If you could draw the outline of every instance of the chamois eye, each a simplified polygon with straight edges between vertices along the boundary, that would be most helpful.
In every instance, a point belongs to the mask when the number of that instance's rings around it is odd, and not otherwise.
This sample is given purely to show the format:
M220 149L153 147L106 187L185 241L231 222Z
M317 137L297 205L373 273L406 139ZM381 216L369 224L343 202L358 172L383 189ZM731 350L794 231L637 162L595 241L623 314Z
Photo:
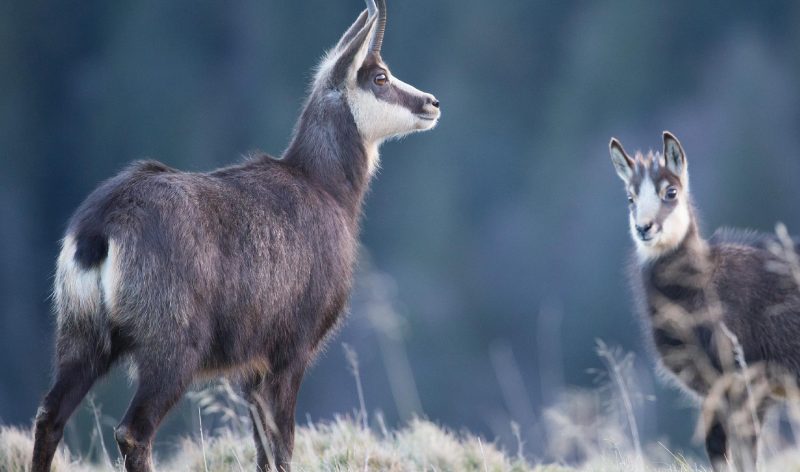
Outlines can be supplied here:
M678 193L678 189L673 186L669 186L671 187L668 187L665 193L665 200L673 200L677 197Z
M634 202L634 198L632 194L628 194L627 196L627 200L629 204L633 204Z
M379 86L384 86L389 83L387 82L389 81L387 75L383 73L379 73L381 74L376 75L374 79L374 83Z

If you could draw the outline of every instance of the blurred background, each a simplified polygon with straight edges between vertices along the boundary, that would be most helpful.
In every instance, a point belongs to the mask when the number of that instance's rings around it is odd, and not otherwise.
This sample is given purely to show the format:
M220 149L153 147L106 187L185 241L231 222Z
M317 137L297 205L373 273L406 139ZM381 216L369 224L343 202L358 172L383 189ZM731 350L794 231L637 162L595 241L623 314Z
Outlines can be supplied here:
M636 416L643 439L696 453L691 439L697 415L687 400L657 380L632 310L625 269L630 249L624 191L609 162L607 143L612 135L621 139L628 151L661 147L661 130L673 130L687 151L694 196L706 235L722 224L771 231L778 220L800 233L800 2L676 2L391 0L383 55L398 77L438 97L444 114L437 130L383 145L381 170L368 197L363 224L362 262L348 320L305 380L298 408L298 422L325 420L359 407L356 386L341 343L348 343L357 354L367 411L381 411L390 427L419 414L455 430L470 430L513 448L513 422L518 423L527 454L542 458L544 412L576 389L593 389L603 362L596 352L596 339L635 353ZM54 320L49 298L55 259L68 216L94 187L135 159L152 158L185 170L203 171L236 162L256 148L278 156L287 144L316 62L364 8L358 0L285 2L272 0L107 2L93 1L0 2L0 421L29 426L50 380ZM119 371L94 389L107 432L121 418L133 389ZM157 443L166 451L179 435L193 434L197 413L187 400L169 419ZM67 431L67 442L82 451L93 420L84 408Z

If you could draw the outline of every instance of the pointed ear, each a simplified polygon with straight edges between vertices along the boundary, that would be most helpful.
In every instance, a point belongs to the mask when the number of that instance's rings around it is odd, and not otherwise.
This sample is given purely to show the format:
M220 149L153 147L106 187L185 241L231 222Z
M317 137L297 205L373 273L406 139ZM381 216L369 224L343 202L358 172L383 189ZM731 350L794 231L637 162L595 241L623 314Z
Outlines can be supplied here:
M330 80L332 85L336 86L340 85L346 81L354 81L357 73L367 56L374 31L376 23L376 16L371 16L366 19L363 27L356 33L352 37L347 43L342 45L340 50L336 50L337 57L331 71Z
M683 177L687 169L687 164L684 151L679 141L673 134L668 131L664 131L663 134L664 147L663 152L666 167L676 176Z
M337 44L333 49L334 52L338 52L346 46L364 26L367 20L368 16L368 10L365 9L358 17L354 23L347 30L340 39Z
M612 162L619 177L627 184L633 176L634 162L627 154L621 144L616 138L612 138L609 144L609 148Z

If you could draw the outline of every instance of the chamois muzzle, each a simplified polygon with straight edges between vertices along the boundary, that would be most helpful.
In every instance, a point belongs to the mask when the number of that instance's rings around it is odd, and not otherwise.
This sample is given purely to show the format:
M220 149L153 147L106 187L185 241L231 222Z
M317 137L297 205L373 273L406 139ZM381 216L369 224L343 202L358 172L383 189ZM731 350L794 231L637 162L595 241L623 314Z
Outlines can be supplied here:
M652 237L651 231L654 226L654 222L649 222L643 225L636 225L636 230L639 236L642 241L649 241Z
M440 102L432 95L426 94L422 108L422 112L417 114L417 116L423 119L432 121L436 120L440 117L441 113L440 106Z

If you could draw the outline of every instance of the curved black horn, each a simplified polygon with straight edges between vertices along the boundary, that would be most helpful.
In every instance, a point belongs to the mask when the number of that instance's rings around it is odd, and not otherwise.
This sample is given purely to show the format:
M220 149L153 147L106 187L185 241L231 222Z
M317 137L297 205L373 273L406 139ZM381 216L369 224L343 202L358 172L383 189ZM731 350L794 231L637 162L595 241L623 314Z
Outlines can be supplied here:
M377 9L378 17L378 21L375 33L371 41L370 50L374 52L380 53L382 45L384 34L386 27L387 15L386 0L377 0L377 5L375 0L366 0L368 9L371 16Z

